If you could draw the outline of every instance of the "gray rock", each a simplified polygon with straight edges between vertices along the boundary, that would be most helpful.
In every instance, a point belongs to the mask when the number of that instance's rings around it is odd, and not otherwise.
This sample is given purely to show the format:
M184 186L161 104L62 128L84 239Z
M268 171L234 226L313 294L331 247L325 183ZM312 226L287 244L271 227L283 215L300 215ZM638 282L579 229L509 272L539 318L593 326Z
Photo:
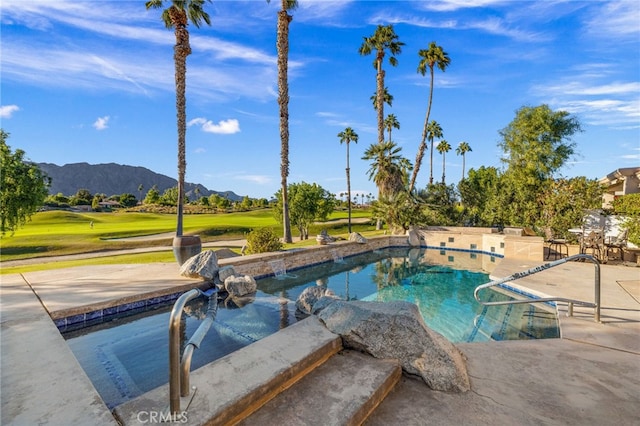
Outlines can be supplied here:
M367 243L367 239L360 234L356 232L352 232L349 236L348 240L362 244L363 244Z
M318 314L329 330L342 336L344 347L362 351L381 359L398 359L406 373L421 376L427 385L434 390L453 392L464 392L470 389L470 384L463 355L454 345L441 335L427 327L415 305L409 302L385 302L343 301L339 300L325 306Z
M244 276L230 276L225 279L224 284L226 290L231 297L238 297L253 293L255 293L257 289L257 285L255 279L250 276L246 275Z
M332 294L320 297L311 307L311 314L316 315L329 305L337 300L343 300Z
M409 229L408 234L408 241L409 245L414 247L416 246L420 246L421 244L421 237L419 232L419 228L415 226L411 226Z
M237 275L235 269L230 265L229 265L221 267L218 271L218 277L221 282L225 282L228 277Z
M312 286L304 289L296 301L296 306L297 310L305 314L311 314L313 309L314 304L320 299L325 296L337 298L335 297L335 293L331 290L324 286Z
M217 256L213 250L206 250L188 259L180 268L180 275L192 278L201 278L208 281L214 280L219 269L218 264Z
M325 229L321 232L322 233L317 235L316 240L318 244L325 245L332 242L336 241L336 239L328 234Z

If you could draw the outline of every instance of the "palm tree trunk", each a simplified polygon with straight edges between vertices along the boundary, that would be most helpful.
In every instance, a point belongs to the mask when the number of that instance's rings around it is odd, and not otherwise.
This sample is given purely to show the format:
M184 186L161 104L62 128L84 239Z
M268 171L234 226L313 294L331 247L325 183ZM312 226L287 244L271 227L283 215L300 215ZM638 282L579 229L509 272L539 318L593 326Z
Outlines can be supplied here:
M349 156L349 143L348 141L346 142L347 148L347 165L346 169L347 187L347 192L349 201L348 202L348 232L350 235L352 231L351 224L351 213L352 209L351 204L351 194L350 179Z
M432 66L430 69L430 93L429 100L428 113L430 113L432 102L433 88L434 74ZM432 137L431 141L430 150L431 150L430 155L430 176L429 183L432 184L433 182L433 148L434 150L433 144L434 142Z
M385 73L382 67L382 57L378 56L377 65L377 73L376 77L377 87L377 96L376 100L377 104L377 114L378 136L378 143L383 145L384 141L384 104L383 100L384 88L384 79Z
M187 23L186 13L180 13L176 8L171 8L169 13L173 13L172 20L175 19L175 30L176 44L174 48L176 99L178 142L178 186L177 217L176 236L183 236L183 215L184 193L184 185L186 166L186 63L187 56L191 53L189 41L189 34L186 27Z
M288 89L288 53L289 47L288 36L289 24L292 18L286 11L286 2L283 0L283 9L278 12L277 34L278 68L278 78L279 94L278 101L280 109L280 126L281 148L281 178L283 213L283 238L285 243L291 243L292 241L288 206L287 183L287 179L289 172L289 161L288 157L289 151L288 107L289 100Z
M430 89L428 107L425 118L421 140L419 146L409 187L409 192L412 192L415 186L415 182L419 171L426 147L427 131L430 114L431 109L432 105L433 85L434 77L433 69L431 69L430 78ZM432 183L432 173L431 175L429 183ZM433 150L433 142L431 145L431 153ZM431 164L431 170L432 168L432 162ZM432 154L431 157L432 160Z
M442 183L444 186L445 182L445 153L443 152L443 168Z
M462 179L460 180L464 180L465 172L465 154L463 151L462 156L463 160L462 175Z
M384 142L384 113L383 108L384 80L384 76L385 74L382 68L382 61L383 57L378 54L377 63L377 74L376 78L377 84L377 111L378 133L378 143L382 145ZM376 230L382 230L382 219L378 218L376 222ZM379 196L382 192L382 189L379 187Z

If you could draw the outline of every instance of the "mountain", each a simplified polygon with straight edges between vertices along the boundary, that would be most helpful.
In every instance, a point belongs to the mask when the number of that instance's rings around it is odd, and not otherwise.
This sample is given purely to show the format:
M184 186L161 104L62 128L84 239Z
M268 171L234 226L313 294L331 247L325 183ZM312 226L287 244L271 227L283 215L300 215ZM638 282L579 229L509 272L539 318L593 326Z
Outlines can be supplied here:
M125 193L131 193L137 198L144 197L148 191L155 185L161 195L167 189L177 186L177 180L168 176L156 173L146 168L112 163L104 164L73 163L60 166L49 163L37 163L38 167L51 179L51 185L48 193L52 195L60 193L69 196L76 194L79 189L87 189L92 194L119 195ZM232 201L240 201L243 197L238 195L231 191L216 191L210 190L202 185L185 182L185 194L192 199L196 199L196 189L199 189L199 196L208 196L215 194L225 197ZM141 184L143 188L142 192L138 191Z

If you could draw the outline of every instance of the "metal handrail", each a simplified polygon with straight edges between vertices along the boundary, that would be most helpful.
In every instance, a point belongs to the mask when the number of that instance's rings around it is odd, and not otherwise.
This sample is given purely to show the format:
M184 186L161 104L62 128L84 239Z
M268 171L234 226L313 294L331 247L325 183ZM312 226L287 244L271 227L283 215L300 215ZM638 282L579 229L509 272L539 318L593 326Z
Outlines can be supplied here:
M568 316L573 316L573 305L576 304L594 308L594 321L600 322L601 297L600 262L593 256L585 254L577 254L571 256L541 265L522 272L519 272L505 278L487 283L479 286L474 290L474 298L480 303L485 306L490 306L510 304L516 304L546 302L563 302L568 303ZM502 284L522 278L577 259L583 259L588 260L594 263L595 269L594 289L595 291L594 302L588 302L572 299L560 297L532 298L521 300L513 300L489 302L480 301L478 294L480 290Z
M216 293L216 288L204 292L198 289L193 289L186 292L177 299L170 314L169 327L169 375L170 413L180 413L180 396L189 396L189 373L192 355L195 348L198 348L204 336L210 327L215 317L217 305L216 301L211 302L211 296ZM200 325L192 337L187 343L182 360L180 354L180 322L184 308L187 302L202 295L210 299L205 320ZM181 384L186 382L186 388Z

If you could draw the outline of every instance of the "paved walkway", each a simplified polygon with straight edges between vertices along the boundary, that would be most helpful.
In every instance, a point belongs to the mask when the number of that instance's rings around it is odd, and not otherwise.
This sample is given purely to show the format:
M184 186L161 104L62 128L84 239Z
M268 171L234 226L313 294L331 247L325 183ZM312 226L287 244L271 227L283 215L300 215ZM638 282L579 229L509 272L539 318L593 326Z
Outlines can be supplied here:
M564 424L639 424L640 418L640 268L602 264L602 323L593 322L592 309L576 307L574 317L566 317L566 307L559 306L562 339L459 344L467 358L472 390L464 394L453 394L431 391L419 382L406 376L366 423L371 425L476 424L513 425ZM198 281L180 277L174 264L114 265L99 267L86 267L0 276L1 282L1 425L46 424L86 425L117 424L50 319L86 304L109 304L115 299L134 299L158 292L166 292L197 285ZM515 282L520 285L537 292L593 301L594 266L587 263L570 262ZM506 259L491 273L496 279L536 266Z

